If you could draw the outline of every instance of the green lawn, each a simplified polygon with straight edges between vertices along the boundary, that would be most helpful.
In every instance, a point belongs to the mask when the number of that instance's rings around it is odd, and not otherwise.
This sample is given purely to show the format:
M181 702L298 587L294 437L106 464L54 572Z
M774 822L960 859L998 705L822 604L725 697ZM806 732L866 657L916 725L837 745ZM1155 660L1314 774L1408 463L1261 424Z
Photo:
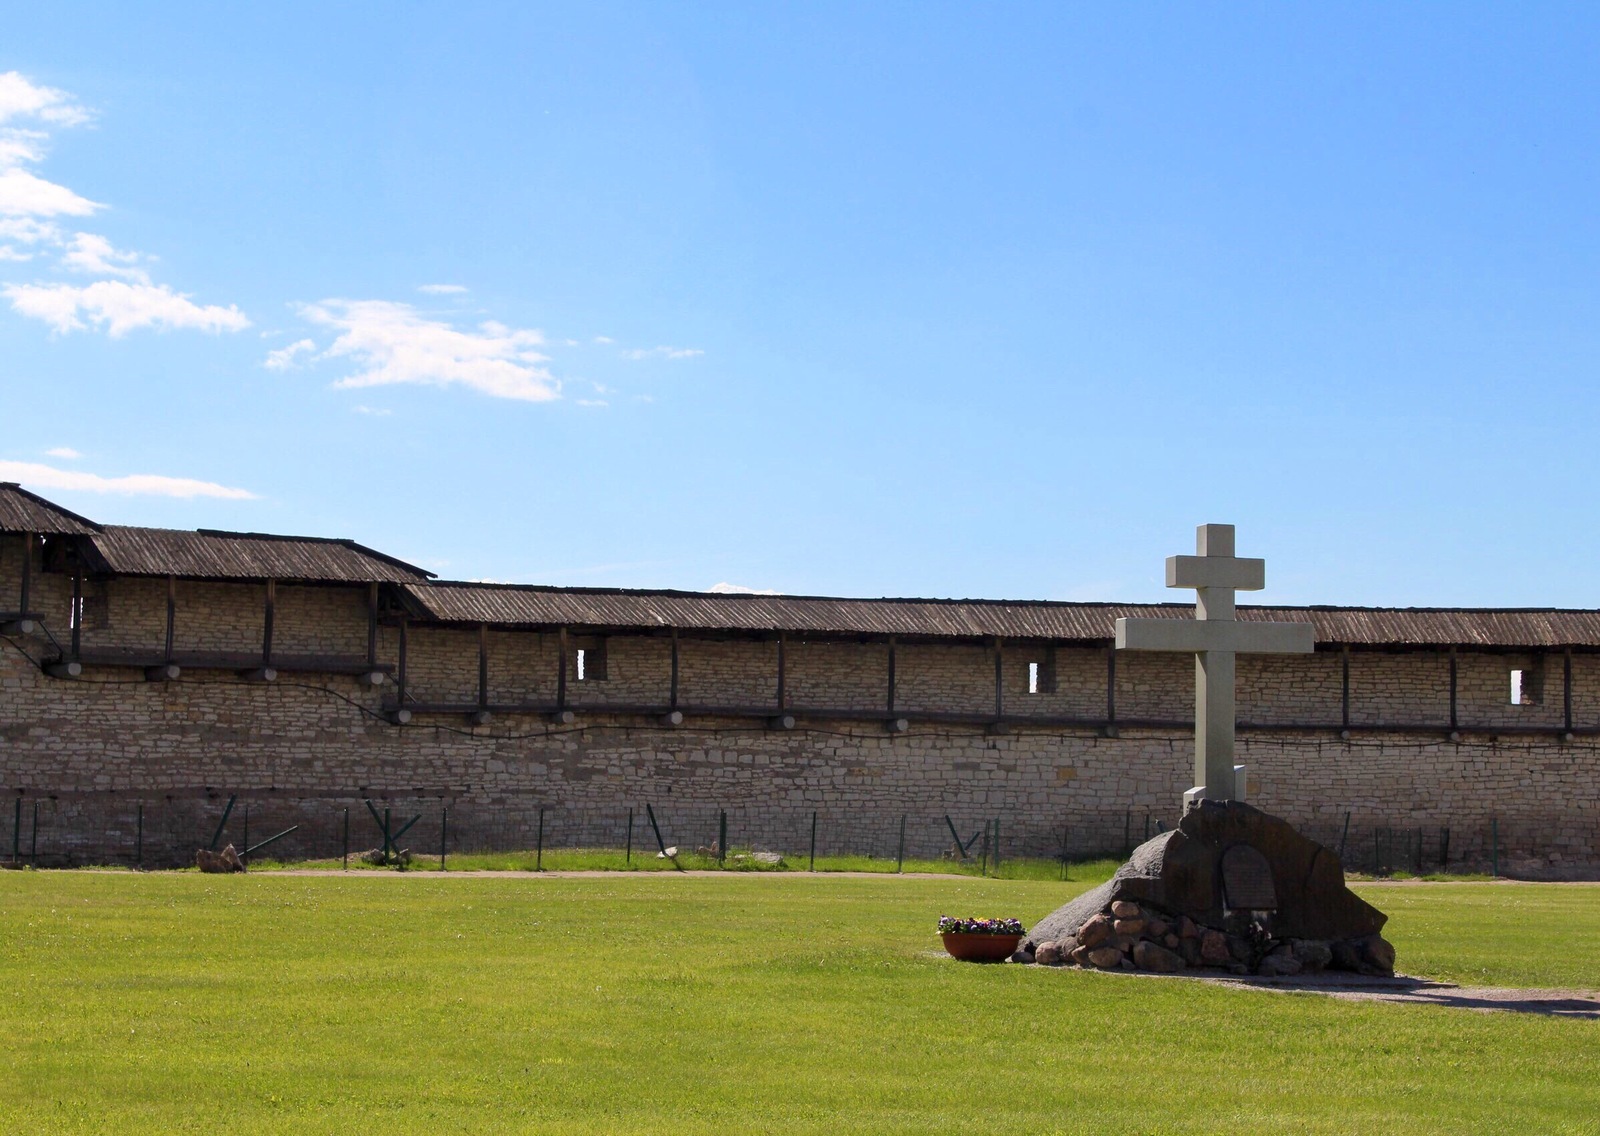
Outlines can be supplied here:
M939 955L932 927L939 913L1041 916L1086 884L1044 881L745 874L705 878L640 873L581 878L306 876L0 872L0 1128L8 1132L389 1133L484 1132L638 1133L861 1132L1600 1132L1600 1023L1238 991L1189 982L950 962ZM1363 889L1390 912L1403 968L1476 983L1593 985L1600 981L1600 888L1446 883Z

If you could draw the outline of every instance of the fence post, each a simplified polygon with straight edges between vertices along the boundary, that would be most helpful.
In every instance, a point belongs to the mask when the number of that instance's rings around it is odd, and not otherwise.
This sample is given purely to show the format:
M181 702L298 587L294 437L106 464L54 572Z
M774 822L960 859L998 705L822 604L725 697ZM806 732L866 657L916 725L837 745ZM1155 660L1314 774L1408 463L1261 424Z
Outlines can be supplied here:
M30 862L37 869L37 855L39 807L39 803L36 799L33 803L33 817L31 835Z
M1345 853L1346 843L1350 826L1351 814L1348 810L1345 815L1343 829L1341 836L1339 848L1339 855L1342 863Z
M1441 827L1441 838L1440 867L1442 870L1447 868L1450 831L1448 827Z
M1416 831L1416 836L1414 860L1414 873L1419 876L1422 874L1423 866L1423 857L1424 853L1423 844L1424 836L1422 827L1418 827Z
M343 812L343 831L342 854L342 871L348 871L349 843L349 807L344 807Z
M991 827L990 822L985 822L982 832L982 843L980 849L980 875L987 878L989 866Z
M143 819L143 805L141 801L136 807L136 869L142 870ZM20 825L20 798L18 820Z
M817 813L814 809L811 820L810 853L810 860L809 871L815 872L817 821Z
M544 826L545 807L539 808L536 844L536 871L542 871L542 850Z
M22 799L19 794L15 801L13 837L13 847L12 864L18 864L20 856L20 832Z
M448 823L448 806L442 807L441 822L440 867L441 872L446 871Z
M1000 871L1001 862L1000 841L1000 818L996 817L993 822L994 834L993 859L993 866L997 876Z
M1497 817L1491 817L1492 870L1492 875L1498 879L1498 821Z
M249 804L247 800L245 804L243 818L243 832L242 849L240 857L241 861L248 855L249 841Z
M1070 824L1064 824L1060 858L1061 862L1060 880L1065 881L1068 876L1067 866L1068 867Z
M897 849L897 873L903 872L905 839L906 817L904 813L900 819L898 846Z
M1125 810L1124 841L1124 854L1123 859L1128 859L1131 854L1131 810Z
M626 838L625 865L631 867L631 854L633 838L634 816L634 810L631 806L628 811Z
M725 810L719 810L718 866L725 865L727 850L727 818Z

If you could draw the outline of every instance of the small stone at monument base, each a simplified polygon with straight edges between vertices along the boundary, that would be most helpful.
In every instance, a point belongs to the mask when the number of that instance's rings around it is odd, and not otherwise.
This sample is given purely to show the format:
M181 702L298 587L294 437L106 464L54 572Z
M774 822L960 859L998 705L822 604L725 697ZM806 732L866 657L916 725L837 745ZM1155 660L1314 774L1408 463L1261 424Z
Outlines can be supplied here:
M1064 958L1059 944L1053 941L1047 941L1038 945L1033 953L1033 960L1040 965L1049 966L1060 966Z
M1393 945L1379 935L1373 935L1361 940L1363 965L1359 968L1361 973L1369 975L1392 977L1394 972L1395 951Z
M1332 950L1328 943L1317 940L1296 939L1292 943L1295 956L1301 963L1303 973L1312 974L1322 972L1332 960Z
M1137 936L1145 930L1146 924L1145 920L1137 918L1118 918L1113 921L1113 928L1118 935Z
M1138 918L1141 913L1138 903L1122 900L1111 903L1111 914L1118 919Z
M1226 965L1226 970L1231 974L1243 976L1250 973L1249 967L1246 964L1237 962L1231 962Z
M1234 960L1244 962L1249 961L1253 953L1250 941L1242 936L1234 935L1227 935L1226 939L1228 950Z
M1145 931L1152 939L1159 940L1167 936L1171 928L1167 922L1159 918L1153 917L1147 919Z
M1097 914L1082 925L1076 936L1081 945L1093 949L1099 946L1112 936L1113 931L1112 922L1103 914Z
M1090 958L1090 949L1084 946L1080 946L1068 953L1073 962L1080 966L1087 967L1092 965Z
M1162 938L1163 945L1170 950L1177 950L1182 940L1175 934L1168 933Z
M1207 928L1200 939L1200 956L1203 964L1217 966L1229 964L1231 958L1227 938L1222 932Z
M1194 938L1180 938L1177 945L1179 952L1184 958L1188 966L1193 967L1200 966L1202 962L1200 944L1199 940Z
M1123 960L1122 951L1113 947L1104 946L1092 949L1087 952L1088 961L1094 966L1101 969L1113 969L1118 967Z
M1201 935L1201 930L1197 924L1186 915L1180 918L1178 934L1182 939L1199 939Z
M1287 945L1283 945L1276 948L1263 959L1258 969L1258 973L1266 977L1289 976L1299 974L1302 968L1300 961L1296 958L1292 948Z
M1125 955L1119 964L1119 969L1130 971L1137 969L1132 960Z
M1019 949L1012 954L1008 959L1009 962L1021 964L1031 964L1035 962L1035 955L1027 950Z
M201 872L219 874L246 872L246 867L233 845L229 844L220 853L207 849L197 849L196 858L196 865Z
M1135 945L1133 954L1134 962L1140 969L1160 973L1172 973L1185 969L1186 965L1182 957L1173 951L1150 942L1142 941Z

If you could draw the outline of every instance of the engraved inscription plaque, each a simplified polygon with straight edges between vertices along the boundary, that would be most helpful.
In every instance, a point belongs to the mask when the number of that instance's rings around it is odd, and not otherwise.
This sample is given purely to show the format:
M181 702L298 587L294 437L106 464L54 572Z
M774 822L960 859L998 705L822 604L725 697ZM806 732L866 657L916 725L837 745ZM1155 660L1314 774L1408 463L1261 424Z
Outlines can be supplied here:
M1225 906L1232 910L1275 911L1278 907L1271 867L1266 857L1258 850L1248 845L1236 844L1225 850L1221 859L1221 867Z

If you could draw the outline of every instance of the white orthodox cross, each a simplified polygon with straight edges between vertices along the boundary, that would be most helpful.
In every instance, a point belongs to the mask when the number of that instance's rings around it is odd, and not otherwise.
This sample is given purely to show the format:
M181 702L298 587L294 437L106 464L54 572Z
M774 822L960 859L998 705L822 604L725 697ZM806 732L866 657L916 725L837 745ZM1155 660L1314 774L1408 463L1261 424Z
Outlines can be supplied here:
M1243 799L1243 786L1237 783L1234 761L1235 708L1235 658L1238 653L1263 654L1312 653L1315 635L1311 623L1236 621L1235 590L1262 590L1265 576L1263 559L1234 557L1235 531L1232 525L1209 524L1197 527L1197 556L1172 556L1166 560L1166 583L1169 588L1196 588L1197 596L1195 619L1118 618L1115 622L1115 649L1194 653L1196 665L1195 787L1184 795L1185 806L1198 799Z

